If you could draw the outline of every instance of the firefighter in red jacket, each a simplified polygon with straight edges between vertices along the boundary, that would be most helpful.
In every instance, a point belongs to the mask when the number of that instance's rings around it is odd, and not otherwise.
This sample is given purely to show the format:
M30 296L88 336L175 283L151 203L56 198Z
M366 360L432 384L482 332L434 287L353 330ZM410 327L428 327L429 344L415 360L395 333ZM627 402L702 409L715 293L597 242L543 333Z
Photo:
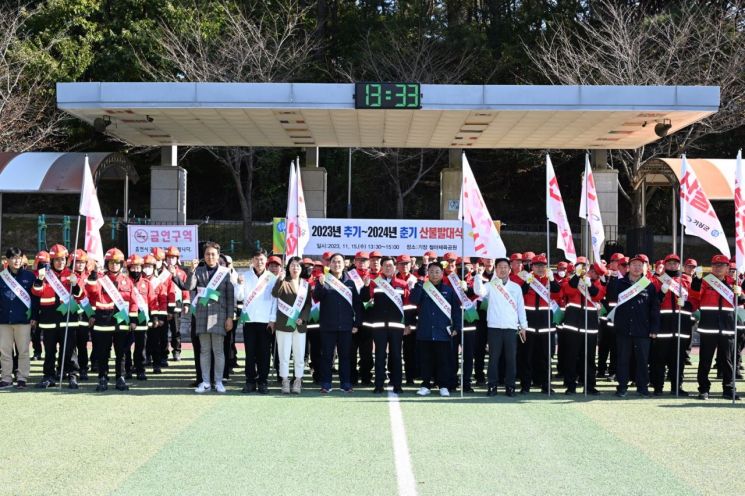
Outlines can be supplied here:
M86 291L95 311L94 315L90 320L93 329L94 355L98 363L99 384L95 390L100 392L108 390L109 357L113 343L115 354L115 373L117 378L116 389L122 391L129 389L124 377L125 369L125 354L129 330L133 331L137 325L136 321L130 321L129 314L138 310L132 296L133 286L131 280L121 272L124 261L124 255L118 248L112 248L107 251L104 258L105 270L102 274L92 271L86 283Z
M75 316L74 321L71 315L70 328L76 327L75 342L81 380L88 380L89 360L87 345L90 339L90 330L88 322L88 318L92 313L89 300L84 292L80 301L79 307ZM82 249L77 249L74 254L71 261L73 273L77 278L82 289L89 275L87 268L88 258L87 252Z
M605 289L600 282L599 277L606 274L605 265L595 263L590 267L585 257L578 257L575 266L575 274L563 284L562 289L567 301L566 306L565 320L563 326L565 333L565 345L559 347L560 360L564 369L564 382L566 386L566 394L576 394L577 378L581 369L584 376L584 366L578 368L578 363L585 361L587 368L587 382L584 386L589 394L596 395L600 393L595 387L595 351L597 343L599 302L604 298ZM587 337L587 356L584 356L585 342L585 333Z
M134 330L134 353L133 362L137 380L147 380L145 369L146 340L148 331L153 325L152 320L157 317L150 312L157 307L156 297L150 281L142 273L144 261L139 255L133 254L127 259L127 270L133 286L132 297L137 309L129 312L130 322L136 322Z
M700 317L698 329L700 337L700 353L697 377L699 392L699 399L709 399L710 382L709 375L715 351L723 379L723 396L728 399L740 399L734 391L734 365L733 360L735 328L735 317L733 301L736 297L739 305L743 302L742 289L728 274L729 258L723 255L716 255L711 260L711 273L702 279L695 279L692 286L699 291Z
M75 327L67 328L68 316L72 322L77 318L77 301L83 296L82 283L67 267L68 250L62 244L56 244L48 251L52 264L50 268L42 267L37 271L37 278L32 287L32 295L39 298L38 326L42 333L44 348L43 380L37 384L37 388L46 388L56 385L55 380L64 360L64 370L69 373L69 389L78 389L77 379L79 370L75 348ZM60 356L57 357L57 346L60 346Z
M680 272L680 258L675 254L670 254L664 260L664 271L656 277L654 282L660 301L660 329L657 334L651 335L650 364L650 381L654 389L654 396L662 396L667 373L671 378L672 394L677 393L682 396L688 396L680 383L684 376L685 354L686 339L690 339L692 326L692 308L688 298L692 278ZM680 343L678 343L678 331L680 325Z
M547 257L542 254L532 257L532 272L522 284L526 314L528 323L525 343L518 343L517 356L517 370L521 385L521 394L526 394L530 392L531 385L534 383L541 388L541 392L545 394L549 392L550 388L548 365L549 341L550 333L554 330L551 307L552 296L561 294L561 285L555 281L552 273L547 268ZM536 291L533 285L547 288L544 294ZM547 302L542 295L548 297Z
M168 296L168 310L167 329L161 334L165 336L165 340L163 344L165 353L161 357L161 363L167 366L168 350L168 333L170 332L170 342L174 361L180 361L181 351L181 343L180 324L183 307L190 304L189 293L186 287L187 273L180 267L180 253L177 247L171 246L165 250L165 268L171 275L171 285ZM190 318L187 314L185 318Z
M158 374L162 373L160 364L163 357L161 356L163 345L162 336L162 332L166 325L167 319L168 283L170 279L163 280L155 275L156 258L151 254L147 254L143 259L142 271L144 279L149 281L153 292L153 298L151 302L150 313L152 323L147 330L146 351L152 359L153 373Z

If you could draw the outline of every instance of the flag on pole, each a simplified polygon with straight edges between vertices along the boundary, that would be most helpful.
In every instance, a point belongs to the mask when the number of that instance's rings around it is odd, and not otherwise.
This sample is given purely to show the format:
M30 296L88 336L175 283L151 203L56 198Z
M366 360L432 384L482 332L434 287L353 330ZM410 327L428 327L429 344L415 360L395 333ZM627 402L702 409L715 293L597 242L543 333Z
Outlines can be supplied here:
M601 250L605 237L600 208L594 179L590 165L589 157L586 153L585 160L585 171L582 183L582 192L579 217L588 220L593 253L597 263L601 260Z
M104 225L104 221L98 200L97 195L90 168L88 156L86 154L84 167L83 182L81 188L81 197L79 209L79 214L85 217L86 221L84 247L90 257L103 264L104 260L102 242L100 232L100 228Z
M476 254L486 258L501 258L506 256L506 248L500 236L485 204L465 154L463 152L462 159L463 166L461 194L459 205L459 219L463 219L472 230Z
M308 220L299 166L294 161L291 165L288 193L288 199L286 217L286 230L285 255L289 257L301 255L310 238Z
M693 169L689 166L685 155L683 155L680 183L680 223L684 226L686 234L690 234L698 237L713 245L723 254L730 258L730 249L720 222Z
M736 265L738 273L745 273L745 189L743 191L745 178L742 168L742 152L740 149L737 154L734 199L735 213L736 235Z
M546 158L546 217L557 226L557 247L565 252L565 258L573 263L577 261L577 254L574 245L571 229L565 209L553 166L549 155L547 153Z

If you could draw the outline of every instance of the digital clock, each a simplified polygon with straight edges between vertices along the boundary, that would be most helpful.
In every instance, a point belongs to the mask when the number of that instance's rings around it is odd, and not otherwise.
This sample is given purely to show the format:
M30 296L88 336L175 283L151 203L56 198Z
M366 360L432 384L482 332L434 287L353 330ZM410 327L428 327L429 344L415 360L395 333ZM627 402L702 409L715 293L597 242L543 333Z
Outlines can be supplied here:
M421 109L420 83L396 83L368 82L366 83L355 83L355 109Z

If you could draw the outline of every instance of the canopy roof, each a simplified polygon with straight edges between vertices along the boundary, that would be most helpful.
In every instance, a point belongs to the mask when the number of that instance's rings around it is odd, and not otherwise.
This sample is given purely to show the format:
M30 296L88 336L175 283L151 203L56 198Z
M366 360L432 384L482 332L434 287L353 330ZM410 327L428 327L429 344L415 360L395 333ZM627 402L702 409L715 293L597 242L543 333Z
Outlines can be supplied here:
M704 191L710 200L734 200L734 189L736 159L687 159L689 165L694 171ZM668 186L679 187L679 181L682 176L682 159L668 158L652 160L642 168L647 185Z
M27 152L25 153L0 153L0 193L80 193L86 153ZM124 155L117 153L87 153L94 180L97 182L102 179L122 179L126 177L135 184L139 178L136 172Z
M661 86L511 86L487 85L421 85L422 109L410 110L354 109L355 84L281 83L94 83L57 83L58 108L89 123L104 116L112 120L106 132L133 145L159 146L174 145L297 147L497 148L570 149L619 149L636 148L657 140L654 130L656 122L669 119L672 133L716 112L720 102L719 87Z

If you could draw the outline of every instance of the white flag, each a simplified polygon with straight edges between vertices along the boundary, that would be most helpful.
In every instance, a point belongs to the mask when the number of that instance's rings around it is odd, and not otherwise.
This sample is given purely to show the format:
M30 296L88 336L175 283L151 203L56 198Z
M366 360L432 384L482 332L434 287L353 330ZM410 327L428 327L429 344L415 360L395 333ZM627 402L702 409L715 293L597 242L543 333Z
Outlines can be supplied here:
M86 217L86 226L84 247L90 257L102 264L104 262L102 242L100 232L100 228L104 225L104 221L99 204L95 187L90 169L88 156L86 154L84 166L83 180L81 188L81 199L79 209L79 214Z
M736 265L738 273L745 273L745 190L743 189L745 186L742 165L742 153L740 149L737 154L734 199L735 213L736 237Z
M289 257L296 256L302 256L303 251L310 238L308 220L302 185L302 181L299 166L292 162L289 181L286 221L285 255Z
M565 258L573 263L577 261L577 254L574 246L572 233L565 209L553 166L549 155L547 153L546 158L546 215L549 221L557 225L557 247L565 252Z
M486 206L464 152L462 158L463 165L461 195L459 206L459 218L464 220L471 228L476 254L486 258L502 258L506 256L506 249Z
M723 254L730 258L730 249L720 222L693 169L689 166L685 155L683 155L680 185L680 207L681 213L680 222L685 228L685 233L699 237L714 246Z
M590 165L589 157L586 153L585 160L585 171L582 183L582 192L579 217L588 220L593 252L596 262L601 261L601 250L605 237L600 208L594 179Z

